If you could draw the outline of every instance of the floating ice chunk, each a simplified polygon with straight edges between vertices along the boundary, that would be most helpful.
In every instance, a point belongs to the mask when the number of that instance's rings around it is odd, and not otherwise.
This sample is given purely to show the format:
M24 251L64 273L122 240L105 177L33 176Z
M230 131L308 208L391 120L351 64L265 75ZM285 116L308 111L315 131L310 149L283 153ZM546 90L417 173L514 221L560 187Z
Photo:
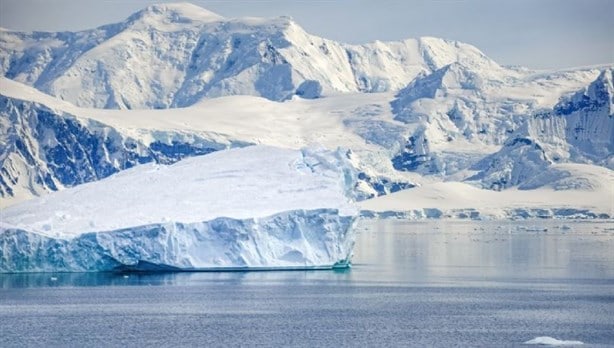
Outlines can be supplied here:
M99 181L82 185L6 208L0 223L0 272L108 271L113 270L157 270L329 268L348 264L354 240L352 228L357 212L352 202L351 191L355 184L353 170L342 152L322 149L291 150L262 146L255 146L218 152L205 156L190 158L169 166L140 166Z
M580 341L563 340L559 340L551 337L545 336L540 336L542 337L537 337L531 340L524 342L524 344L537 345L562 346L584 345L584 343Z

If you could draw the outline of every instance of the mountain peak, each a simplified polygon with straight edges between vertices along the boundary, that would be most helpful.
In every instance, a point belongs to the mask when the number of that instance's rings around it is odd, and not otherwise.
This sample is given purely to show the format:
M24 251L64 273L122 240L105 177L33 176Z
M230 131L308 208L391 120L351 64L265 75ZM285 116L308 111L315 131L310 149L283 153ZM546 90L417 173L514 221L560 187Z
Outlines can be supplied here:
M480 72L456 62L454 62L430 73L419 76L415 79L406 87L400 90L397 95L398 100L402 105L406 105L415 100L422 98L434 98L439 95L444 95L453 90L465 90L477 92L483 88L485 78L481 76Z
M587 86L569 97L563 98L555 107L555 112L560 115L568 115L581 110L587 111L605 107L608 115L614 114L614 88L613 84L614 76L614 69L604 69L597 78Z
M609 98L610 106L610 113L614 110L611 105L614 103L614 70L610 68L603 70L595 81L589 85L587 93L592 97L595 98L601 97L605 99L606 104Z
M128 18L127 22L132 23L140 23L152 25L169 24L187 24L195 22L213 22L223 20L224 17L201 7L188 3L167 3L165 4L159 4L151 5L135 13Z

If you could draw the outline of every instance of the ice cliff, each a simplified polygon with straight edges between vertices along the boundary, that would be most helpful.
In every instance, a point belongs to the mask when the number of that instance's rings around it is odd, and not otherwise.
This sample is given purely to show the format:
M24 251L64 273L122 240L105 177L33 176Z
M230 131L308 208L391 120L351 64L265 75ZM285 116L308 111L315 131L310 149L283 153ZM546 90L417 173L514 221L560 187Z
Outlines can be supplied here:
M352 190L355 184L355 176L344 152L319 149L290 150L264 146L253 146L240 149L232 149L186 159L172 165L147 164L126 170L102 180L81 185L3 209L0 230L0 272L147 270L182 269L328 268L349 263L353 245L352 226L357 212L352 203Z

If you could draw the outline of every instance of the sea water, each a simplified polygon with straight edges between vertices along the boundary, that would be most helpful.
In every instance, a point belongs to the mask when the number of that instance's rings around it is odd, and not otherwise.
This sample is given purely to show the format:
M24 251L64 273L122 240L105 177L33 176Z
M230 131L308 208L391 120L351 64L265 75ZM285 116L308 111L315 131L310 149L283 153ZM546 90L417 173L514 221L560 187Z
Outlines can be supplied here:
M585 346L614 346L614 226L606 222L572 222L549 220L514 222L416 222L397 220L364 220L359 224L352 269L346 270L320 271L139 274L100 273L0 275L0 347L47 346L421 346L514 346L541 336L585 342Z

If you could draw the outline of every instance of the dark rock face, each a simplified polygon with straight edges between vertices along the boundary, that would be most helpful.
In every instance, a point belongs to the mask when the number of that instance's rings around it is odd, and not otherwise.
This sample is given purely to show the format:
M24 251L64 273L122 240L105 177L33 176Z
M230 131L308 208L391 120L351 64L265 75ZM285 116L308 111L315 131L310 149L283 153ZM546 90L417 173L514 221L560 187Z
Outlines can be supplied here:
M436 172L437 168L431 163L432 161L428 148L428 140L423 136L410 136L402 150L397 155L392 158L393 167L397 170L402 171L416 171L420 170L424 172Z
M227 146L205 141L185 142L174 140L167 143L158 140L149 144L145 144L122 134L112 127L92 120L85 122L70 115L59 114L44 106L30 102L18 100L2 96L0 100L0 120L3 124L2 131L8 140L0 148L0 197L14 196L14 187L18 185L29 187L33 194L39 191L57 191L59 186L68 187L101 179L139 164L151 162L170 164L189 156L205 155ZM22 182L29 178L33 178L30 183Z

